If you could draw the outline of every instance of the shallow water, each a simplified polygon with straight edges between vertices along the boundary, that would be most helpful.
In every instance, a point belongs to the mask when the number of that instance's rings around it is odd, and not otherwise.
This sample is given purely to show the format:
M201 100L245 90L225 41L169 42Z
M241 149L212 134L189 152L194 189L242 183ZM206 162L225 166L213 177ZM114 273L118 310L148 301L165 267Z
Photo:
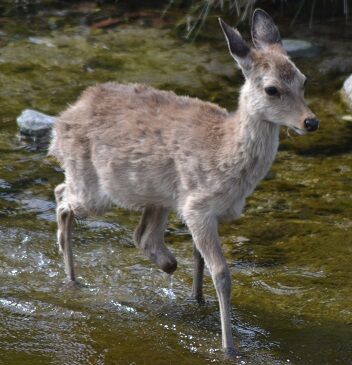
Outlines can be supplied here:
M106 30L92 30L86 25L98 20L97 14L112 12L109 6L102 9L74 6L68 12L49 1L45 6L23 9L3 5L0 26L0 117L1 123L0 146L0 364L199 364L224 363L220 351L220 321L215 293L209 275L205 279L206 306L200 307L188 300L192 281L192 243L187 230L175 217L171 218L166 238L180 265L172 279L157 269L134 248L131 236L140 216L117 208L100 219L79 222L75 231L74 246L76 265L81 287L70 287L65 280L62 260L55 243L55 226L53 188L63 180L63 174L54 160L46 157L45 151L18 139L15 118L24 109L30 107L54 115L71 103L84 88L97 82L110 80L142 82L211 100L234 110L241 78L233 66L219 31L192 43L186 43L173 32L167 20L161 21L158 13L152 12L131 16L132 20ZM318 71L321 63L344 53L347 58L352 56L351 29L343 24L334 24L311 31L298 27L293 31L283 26L285 36L309 38L322 46L320 57L294 60L309 77L307 100L323 122L317 134L300 137L282 133L280 152L270 174L248 201L246 211L238 222L221 225L223 247L232 272L233 288L232 300L234 341L243 355L238 364L352 364L352 146L352 123L342 118L351 113L343 103L338 91L346 75L342 72L328 75Z

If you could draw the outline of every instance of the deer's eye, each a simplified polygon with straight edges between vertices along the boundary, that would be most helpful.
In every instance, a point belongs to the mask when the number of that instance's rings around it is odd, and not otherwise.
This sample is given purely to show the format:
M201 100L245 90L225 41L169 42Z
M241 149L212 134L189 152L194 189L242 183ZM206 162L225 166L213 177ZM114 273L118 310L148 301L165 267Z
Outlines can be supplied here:
M277 88L273 86L268 86L270 87L265 87L264 89L267 94L271 96L279 96L279 92Z

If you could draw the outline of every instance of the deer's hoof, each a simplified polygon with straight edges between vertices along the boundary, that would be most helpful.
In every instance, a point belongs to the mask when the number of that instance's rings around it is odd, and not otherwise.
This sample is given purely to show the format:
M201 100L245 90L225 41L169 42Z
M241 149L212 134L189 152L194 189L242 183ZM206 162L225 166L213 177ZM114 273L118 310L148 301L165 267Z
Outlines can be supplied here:
M160 268L165 272L169 274L172 274L177 268L177 261L172 255L171 257L165 258L163 259L165 260L159 260L162 262L157 263Z
M236 351L235 348L231 347L232 348L227 348L223 349L225 358L229 360L233 360L240 359L241 357L239 353L239 352Z
M198 304L200 306L205 306L207 304L205 299L204 299L203 295L195 294L193 294L186 300L191 303Z
M67 278L64 283L63 286L65 289L74 290L81 289L86 287L88 286L81 282L76 279L72 280L68 278Z
M161 246L155 248L155 247L151 249L147 247L142 248L146 256L155 264L166 273L171 274L177 269L177 261L176 259L170 251L163 245Z

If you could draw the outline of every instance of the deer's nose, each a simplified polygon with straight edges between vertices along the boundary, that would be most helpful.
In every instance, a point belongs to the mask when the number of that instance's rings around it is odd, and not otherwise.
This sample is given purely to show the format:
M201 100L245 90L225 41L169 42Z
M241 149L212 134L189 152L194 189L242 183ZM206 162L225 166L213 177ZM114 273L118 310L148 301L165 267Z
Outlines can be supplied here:
M308 132L312 132L318 129L320 123L318 119L314 118L308 118L304 120L304 123L305 127Z

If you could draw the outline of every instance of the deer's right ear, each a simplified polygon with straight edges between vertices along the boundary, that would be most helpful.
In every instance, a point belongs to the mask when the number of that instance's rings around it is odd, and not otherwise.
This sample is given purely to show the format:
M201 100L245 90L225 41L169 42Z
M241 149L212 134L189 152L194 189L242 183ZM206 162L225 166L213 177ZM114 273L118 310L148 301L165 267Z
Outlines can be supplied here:
M246 71L250 70L252 61L250 53L251 52L250 48L237 30L231 27L227 24L219 17L219 22L222 29L224 33L229 49L230 53L235 60L241 68L246 77Z

